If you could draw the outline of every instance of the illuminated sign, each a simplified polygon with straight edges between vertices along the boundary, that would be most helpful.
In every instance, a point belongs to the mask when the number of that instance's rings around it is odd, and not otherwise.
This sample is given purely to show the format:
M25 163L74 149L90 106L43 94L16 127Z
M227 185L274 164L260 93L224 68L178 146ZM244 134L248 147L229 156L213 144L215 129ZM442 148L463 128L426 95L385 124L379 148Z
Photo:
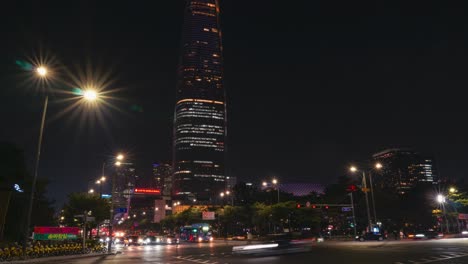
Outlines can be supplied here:
M134 188L134 193L139 194L153 194L157 195L161 194L161 191L158 189L152 189L140 188L136 188L135 190Z
M77 239L77 235L69 234L34 234L33 240L60 240L73 239Z
M206 211L202 212L202 219L205 220L214 220L215 218L215 212L211 212Z
M57 240L76 239L78 234L79 234L80 229L77 227L34 227L34 237L33 235L34 240Z
M78 235L80 230L78 227L34 227L34 233L37 234L71 234Z
M22 190L21 187L18 185L20 184L14 184L13 189L14 187L15 191L20 192L24 192L23 188Z

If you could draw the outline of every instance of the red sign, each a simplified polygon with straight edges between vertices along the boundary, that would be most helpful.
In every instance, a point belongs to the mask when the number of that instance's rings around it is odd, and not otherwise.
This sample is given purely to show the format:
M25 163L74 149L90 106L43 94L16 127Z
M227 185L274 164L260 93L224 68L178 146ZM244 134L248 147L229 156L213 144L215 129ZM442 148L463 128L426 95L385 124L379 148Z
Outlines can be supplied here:
M459 213L458 218L460 220L468 220L468 214L465 214Z
M78 227L34 227L34 233L37 234L69 234L78 235L80 230Z
M134 193L145 194L161 194L161 191L158 189L152 189L140 188L136 188L135 190L134 188Z
M211 212L205 211L203 212L202 213L202 219L205 220L215 220L215 212Z

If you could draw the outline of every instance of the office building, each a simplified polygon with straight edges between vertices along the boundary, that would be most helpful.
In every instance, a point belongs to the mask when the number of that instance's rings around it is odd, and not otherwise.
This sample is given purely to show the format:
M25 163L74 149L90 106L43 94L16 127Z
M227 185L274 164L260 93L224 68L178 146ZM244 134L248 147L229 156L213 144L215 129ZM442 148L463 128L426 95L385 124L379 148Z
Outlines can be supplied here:
M180 199L196 199L200 201L212 201L225 187L225 152L226 118L225 92L223 85L223 67L221 33L219 22L219 5L217 0L186 0L182 38L181 55L179 68L174 119L173 158L174 179L173 186L173 195Z
M373 161L380 162L383 166L380 172L375 172L374 180L376 186L393 189L402 194L410 190L414 187L420 184L439 184L439 179L437 175L434 158L427 155L424 155L411 149L396 148L394 149L388 149L373 155Z

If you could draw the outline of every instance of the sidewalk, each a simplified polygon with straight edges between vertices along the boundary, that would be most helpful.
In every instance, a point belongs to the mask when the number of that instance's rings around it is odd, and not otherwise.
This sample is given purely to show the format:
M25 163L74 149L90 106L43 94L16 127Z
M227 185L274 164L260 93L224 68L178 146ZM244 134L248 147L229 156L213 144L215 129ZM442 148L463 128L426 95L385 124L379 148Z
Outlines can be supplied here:
M97 257L114 255L118 254L114 252L112 253L93 253L85 254L73 255L57 256L47 257L33 258L25 260L6 261L3 263L12 264L17 264L26 263L30 264L33 263L47 263L61 261L61 260L76 259L86 258Z

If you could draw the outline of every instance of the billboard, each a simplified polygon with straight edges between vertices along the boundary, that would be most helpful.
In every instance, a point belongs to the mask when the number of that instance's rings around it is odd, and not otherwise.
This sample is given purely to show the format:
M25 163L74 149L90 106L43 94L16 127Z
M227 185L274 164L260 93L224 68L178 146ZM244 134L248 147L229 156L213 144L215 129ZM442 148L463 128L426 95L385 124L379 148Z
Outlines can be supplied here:
M72 239L76 239L78 234L79 234L80 229L77 227L34 227L34 231L33 238L35 240L59 240Z
M135 188L134 191L135 194L147 194L160 195L161 193L160 189L156 189L140 188Z
M205 220L215 220L215 212L211 212L205 211L203 212L202 213L202 219Z

